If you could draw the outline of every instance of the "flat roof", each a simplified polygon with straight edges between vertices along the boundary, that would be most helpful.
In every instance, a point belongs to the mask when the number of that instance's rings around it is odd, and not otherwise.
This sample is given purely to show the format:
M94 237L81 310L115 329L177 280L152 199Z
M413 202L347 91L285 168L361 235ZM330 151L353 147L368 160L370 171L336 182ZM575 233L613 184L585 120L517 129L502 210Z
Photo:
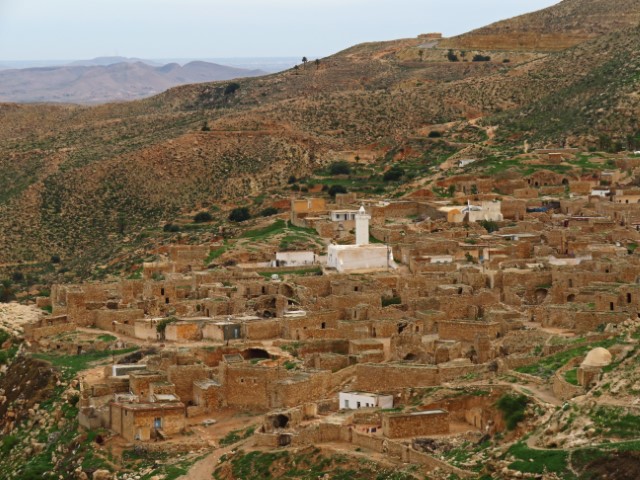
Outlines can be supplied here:
M152 403L124 403L114 402L113 405L122 408L122 409L138 411L145 410L182 410L185 408L185 404L181 402L161 403L162 402Z
M154 398L159 402L177 402L179 398L175 395L171 394L154 394Z
M385 251L389 248L384 244L377 244L355 245L344 245L332 244L327 248L334 250L342 251L355 250L361 249L364 250L379 250L384 249Z
M205 389L211 387L218 387L222 385L219 381L211 379L206 379L204 380L194 381L194 385Z
M338 392L341 394L348 394L364 396L373 398L382 397L393 397L393 395L391 394L377 393L364 392L356 391L346 391L344 392Z
M417 416L436 415L449 413L445 410L441 409L436 409L432 410L429 410L417 412L403 413L394 414L388 415L391 417L415 416Z

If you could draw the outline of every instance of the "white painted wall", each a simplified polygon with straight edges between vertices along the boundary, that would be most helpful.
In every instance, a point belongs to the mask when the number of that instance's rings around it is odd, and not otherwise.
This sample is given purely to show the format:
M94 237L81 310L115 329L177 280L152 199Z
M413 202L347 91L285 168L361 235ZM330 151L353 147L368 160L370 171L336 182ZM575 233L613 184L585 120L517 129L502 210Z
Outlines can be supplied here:
M339 272L344 272L360 270L384 270L388 267L393 268L397 267L392 257L388 258L390 254L389 250L386 245L377 244L373 245L329 245L328 252L327 266L335 269Z
M339 392L339 408L342 409L377 408L388 409L393 408L393 395L388 395L368 394L360 392Z
M316 257L313 251L301 251L297 252L276 252L276 260L274 266L278 265L284 267L303 266L308 265L312 265L316 263Z

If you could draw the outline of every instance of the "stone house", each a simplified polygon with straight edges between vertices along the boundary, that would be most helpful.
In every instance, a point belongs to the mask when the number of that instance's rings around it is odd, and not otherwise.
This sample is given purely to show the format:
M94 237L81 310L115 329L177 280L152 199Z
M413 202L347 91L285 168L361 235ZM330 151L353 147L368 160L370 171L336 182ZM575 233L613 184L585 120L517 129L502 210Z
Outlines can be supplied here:
M429 410L410 413L390 414L384 414L382 418L382 423L383 435L388 438L405 438L429 435L440 435L450 433L449 415L448 411L441 409L436 410Z
M136 403L114 402L110 405L111 429L128 441L149 441L153 439L164 439L169 436L177 434L183 431L185 427L185 405L180 402L154 403Z

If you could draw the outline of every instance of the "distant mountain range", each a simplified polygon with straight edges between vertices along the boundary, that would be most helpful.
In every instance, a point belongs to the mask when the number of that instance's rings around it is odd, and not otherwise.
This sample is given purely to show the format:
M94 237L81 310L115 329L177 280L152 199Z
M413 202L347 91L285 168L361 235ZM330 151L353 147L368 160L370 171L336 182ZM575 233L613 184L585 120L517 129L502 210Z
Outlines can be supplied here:
M160 65L144 60L119 57L102 57L91 60L74 62L68 65L19 69L0 70L0 102L14 102L21 103L44 102L91 104L140 99L162 92L172 87L185 84L226 80L264 75L264 71L255 69L251 70L198 61L191 62L181 67L178 63Z
M119 63L142 63L154 66L162 66L163 63L155 61L138 58L133 58L118 56L106 56L102 57L98 57L87 60L77 60L67 64L70 66L107 66Z

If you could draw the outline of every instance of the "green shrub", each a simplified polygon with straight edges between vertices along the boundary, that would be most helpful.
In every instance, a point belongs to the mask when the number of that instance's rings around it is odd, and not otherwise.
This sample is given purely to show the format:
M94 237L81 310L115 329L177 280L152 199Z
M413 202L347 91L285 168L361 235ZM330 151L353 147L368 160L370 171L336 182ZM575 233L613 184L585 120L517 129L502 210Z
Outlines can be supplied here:
M0 284L0 302L9 302L15 299L15 292L12 286L11 281L7 280L3 280Z
M478 222L488 233L492 233L498 231L500 227L499 226L496 221L486 220L482 220Z
M224 95L230 95L235 94L236 91L240 89L240 84L236 83L237 82L232 82L227 85L224 90Z
M255 431L255 426L251 426L244 430L235 430L229 433L224 437L220 441L220 446L226 446L231 445L247 438L253 435Z
M228 217L230 221L237 222L242 222L250 219L251 215L247 207L239 207L232 210Z
M269 207L264 209L260 212L260 216L265 217L266 217L278 214L279 212L279 210L277 208L273 207Z
M526 406L530 400L524 395L515 396L510 394L504 394L498 401L496 405L498 409L502 412L504 420L508 430L512 430L515 429L519 422L523 420Z
M163 226L163 231L166 232L171 232L173 233L181 231L179 225L174 224L170 223L168 223Z
M169 317L159 321L156 327L157 332L164 338L167 326L172 323L178 322L177 318L173 317Z
M459 60L458 56L454 53L454 51L450 49L446 55L447 59L451 62L458 62Z
M348 192L346 188L342 185L333 185L328 189L328 193L331 197L335 198L335 196L339 193L346 193Z
M203 212L198 212L194 217L194 222L197 223L201 223L208 222L212 220L212 216L209 212L205 211L201 211Z
M343 174L347 175L351 173L351 168L347 161L338 161L331 164L329 168L329 173L332 175L339 175Z
M400 179L405 173L404 169L398 166L394 166L383 174L383 181L387 182L388 181L396 181Z
M576 386L579 385L578 379L577 376L577 370L578 369L574 368L572 369L567 371L564 376L566 381L571 384Z
M398 305L402 303L400 297L398 296L393 296L391 297L382 297L381 302L382 300L382 306L384 307L392 305Z
M509 465L509 468L523 472L530 473L541 474L546 471L560 474L562 478L574 478L565 476L566 472L568 451L564 450L538 450L529 448L524 442L519 442L510 447L507 453L517 459Z
M6 435L2 440L0 447L0 452L4 458L19 442L19 438L14 435Z

